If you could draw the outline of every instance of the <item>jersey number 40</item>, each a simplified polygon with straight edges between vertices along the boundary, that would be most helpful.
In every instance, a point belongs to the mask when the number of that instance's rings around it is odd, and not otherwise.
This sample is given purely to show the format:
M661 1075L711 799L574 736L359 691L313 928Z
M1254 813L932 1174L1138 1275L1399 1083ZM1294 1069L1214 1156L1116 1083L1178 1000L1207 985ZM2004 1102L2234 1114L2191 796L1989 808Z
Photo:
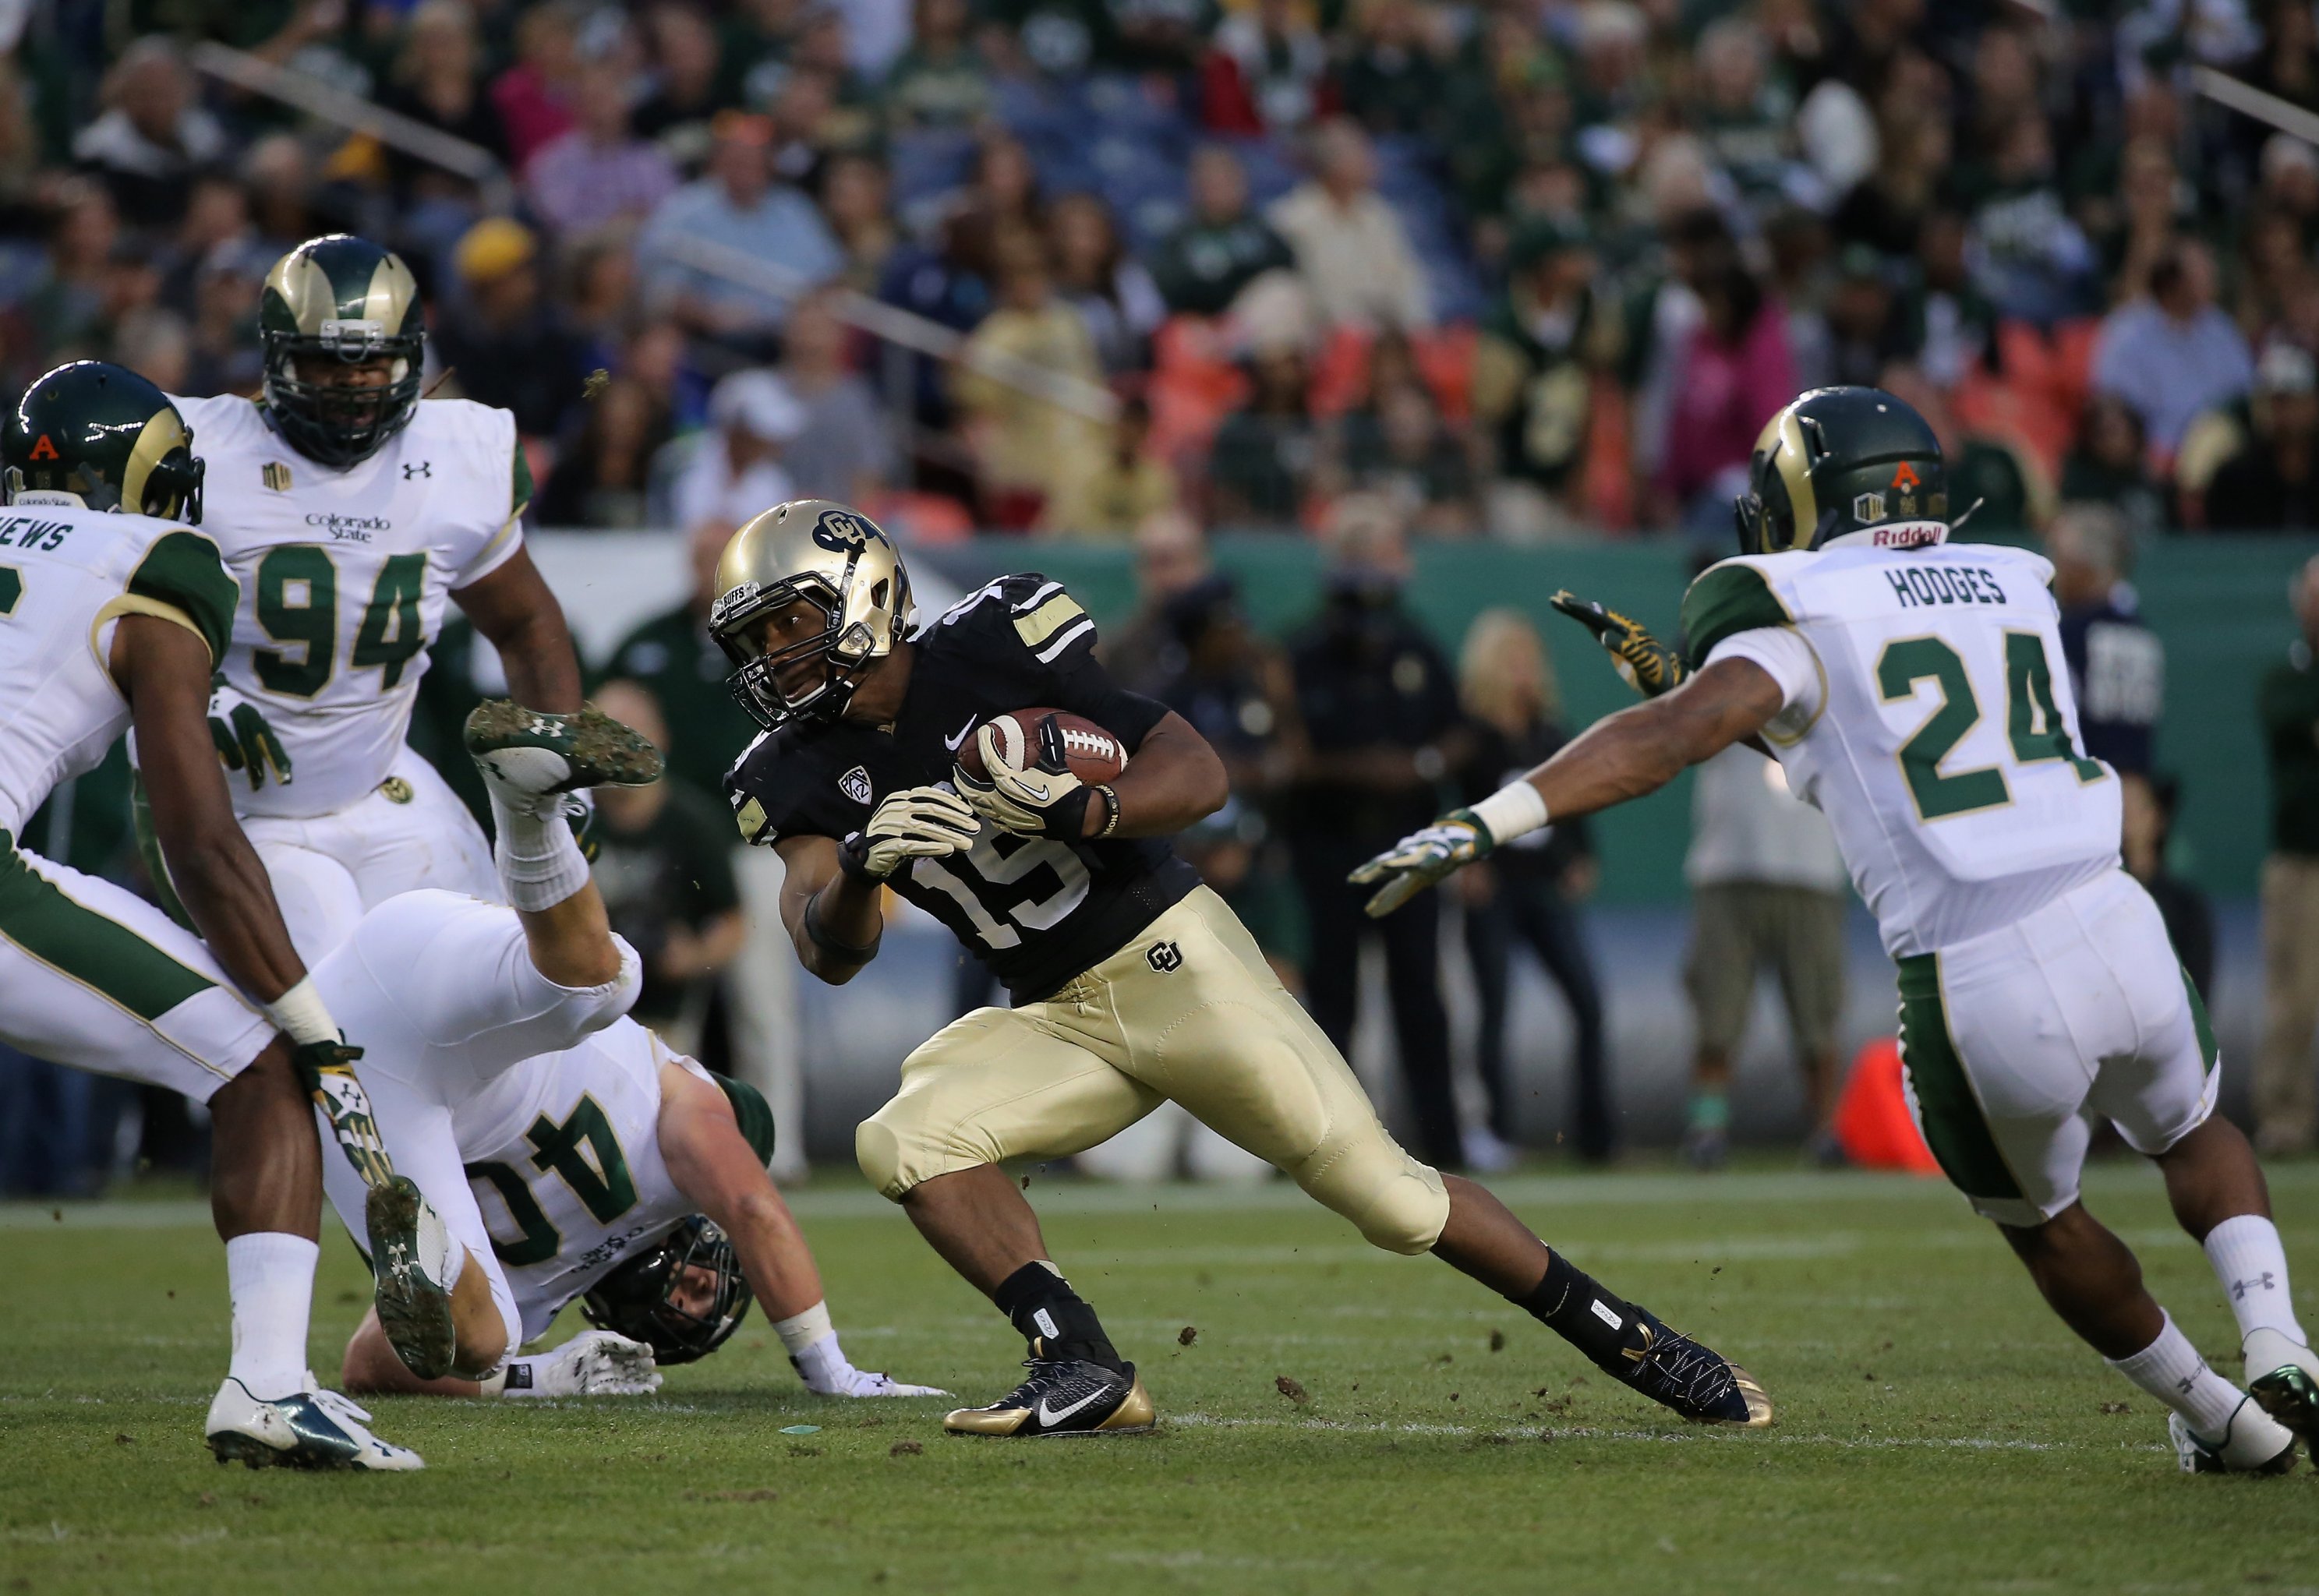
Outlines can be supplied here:
M526 1133L535 1150L530 1161L537 1169L559 1176L599 1224L609 1225L637 1204L638 1195L623 1150L609 1117L592 1096L584 1096L561 1126L542 1114ZM488 1182L499 1194L522 1234L513 1242L492 1236L493 1252L505 1266L518 1267L546 1261L558 1254L564 1238L534 1196L524 1177L507 1164L492 1160L465 1166L470 1182Z

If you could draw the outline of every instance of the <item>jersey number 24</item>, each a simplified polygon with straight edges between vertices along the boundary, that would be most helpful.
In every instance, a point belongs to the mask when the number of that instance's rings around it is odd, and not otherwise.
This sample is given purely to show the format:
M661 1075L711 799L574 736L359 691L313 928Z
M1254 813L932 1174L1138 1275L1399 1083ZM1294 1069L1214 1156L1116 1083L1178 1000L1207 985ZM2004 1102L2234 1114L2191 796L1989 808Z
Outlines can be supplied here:
M1939 705L1899 750L1899 762L1921 819L1927 821L2007 805L2013 798L2005 773L1998 764L1945 773L1940 765L1981 720L1982 713L1963 660L1949 642L1936 636L1920 636L1890 642L1879 657L1875 673L1880 695L1889 704L1915 697L1917 683L1929 678L1940 690ZM2037 632L2008 631L2005 635L2008 742L2015 760L2023 766L2067 761L2081 783L2099 780L2106 769L2076 748L2056 703L2044 642Z

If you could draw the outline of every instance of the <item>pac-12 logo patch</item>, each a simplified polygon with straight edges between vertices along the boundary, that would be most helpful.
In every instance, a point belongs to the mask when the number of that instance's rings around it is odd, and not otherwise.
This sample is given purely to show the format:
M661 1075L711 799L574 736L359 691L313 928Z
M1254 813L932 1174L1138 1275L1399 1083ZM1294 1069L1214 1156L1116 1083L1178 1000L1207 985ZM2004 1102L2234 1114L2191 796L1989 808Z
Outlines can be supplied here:
M1155 972L1164 974L1180 968L1185 960L1178 944L1170 940L1155 943L1147 952L1147 962Z
M840 777L838 785L842 794L854 803L866 805L871 800L872 786L865 767L857 765Z

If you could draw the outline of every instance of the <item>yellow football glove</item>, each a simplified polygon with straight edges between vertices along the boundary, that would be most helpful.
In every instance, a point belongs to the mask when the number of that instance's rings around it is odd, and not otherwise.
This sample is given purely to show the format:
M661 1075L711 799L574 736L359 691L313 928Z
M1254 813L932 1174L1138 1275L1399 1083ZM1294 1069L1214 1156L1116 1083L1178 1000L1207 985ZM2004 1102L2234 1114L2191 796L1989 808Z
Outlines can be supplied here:
M1595 601L1581 600L1566 589L1550 595L1551 605L1588 628L1604 649L1611 654L1615 670L1629 685L1647 699L1659 696L1679 686L1691 672L1678 653L1659 641L1636 621Z

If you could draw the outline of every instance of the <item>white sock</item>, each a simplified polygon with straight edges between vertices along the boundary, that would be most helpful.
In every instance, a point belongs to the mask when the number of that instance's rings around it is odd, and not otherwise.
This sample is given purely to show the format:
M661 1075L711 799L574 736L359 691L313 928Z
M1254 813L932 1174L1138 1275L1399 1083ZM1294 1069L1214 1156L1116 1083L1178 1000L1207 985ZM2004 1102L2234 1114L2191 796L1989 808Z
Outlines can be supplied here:
M825 1302L821 1302L792 1317L775 1322L772 1327L801 1377L809 1384L831 1384L853 1369L840 1345Z
M256 1232L232 1238L225 1243L232 1313L232 1352L229 1373L261 1401L286 1396L303 1387L312 1288L319 1252L317 1242L287 1233Z
M2308 1341L2293 1312L2283 1244L2273 1221L2259 1215L2241 1215L2225 1220L2208 1233L2203 1247L2227 1294L2242 1338L2258 1330L2274 1330L2307 1347Z
M2139 1387L2180 1414L2201 1438L2215 1439L2224 1437L2244 1394L2236 1385L2213 1372L2167 1314L2160 1335L2150 1346L2126 1358L2105 1361Z
M565 818L558 812L541 816L514 807L493 787L490 794L497 835L494 849L495 861L510 905L519 911L536 912L550 908L576 894L590 879L589 866Z

